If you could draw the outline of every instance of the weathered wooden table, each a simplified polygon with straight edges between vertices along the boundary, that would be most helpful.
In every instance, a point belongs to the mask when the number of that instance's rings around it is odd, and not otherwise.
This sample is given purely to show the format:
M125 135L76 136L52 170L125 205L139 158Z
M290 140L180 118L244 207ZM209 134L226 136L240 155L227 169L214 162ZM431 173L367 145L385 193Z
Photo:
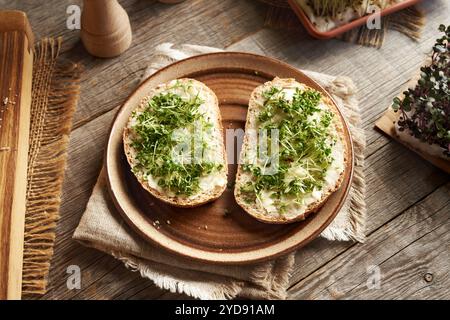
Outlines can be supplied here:
M417 43L396 32L390 32L382 49L367 48L335 40L320 42L311 38L303 30L287 32L263 28L264 6L254 0L224 1L190 0L178 5L166 5L148 0L122 0L122 4L129 14L134 33L132 47L120 57L107 60L94 58L87 53L79 41L79 31L66 29L67 6L74 4L82 5L80 0L0 0L0 7L27 11L37 39L46 36L65 36L63 56L84 64L81 98L76 112L69 150L69 157L62 197L61 218L58 225L55 253L52 263L48 293L42 298L51 299L147 299L185 297L160 290L149 281L125 269L121 262L95 250L86 248L73 241L71 237L84 209L102 163L103 150L111 121L119 106L138 83L156 45L162 42L201 44L235 50L255 52L278 58L300 68L331 74L350 76L357 85L367 139L366 170L368 190L367 240L365 244L330 242L323 239L316 239L297 253L297 268L292 276L289 296L293 299L359 299L450 298L450 177L405 148L376 131L373 126L408 79L418 68L431 48L438 33L437 28L440 23L450 23L450 2L446 0L428 0L422 3L428 20L422 39ZM67 270L69 265L78 265L82 272L82 290L67 290ZM379 288L367 284L373 265L380 268L381 282Z

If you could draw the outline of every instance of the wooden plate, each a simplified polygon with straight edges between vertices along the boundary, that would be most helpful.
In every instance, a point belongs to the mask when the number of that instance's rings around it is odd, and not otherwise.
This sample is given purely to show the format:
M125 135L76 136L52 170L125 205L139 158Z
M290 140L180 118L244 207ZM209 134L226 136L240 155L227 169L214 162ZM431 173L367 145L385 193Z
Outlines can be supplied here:
M172 252L197 260L226 264L235 264L261 261L287 253L312 240L331 222L341 207L348 192L353 170L353 153L350 135L345 124L345 136L351 157L342 187L331 196L317 213L311 215L304 221L287 225L272 225L259 222L244 212L235 202L232 187L228 188L218 200L197 208L187 209L176 208L157 200L141 187L131 172L123 151L122 132L132 111L143 97L148 94L150 88L173 79L185 77L194 78L203 82L218 95L224 128L244 128L248 101L250 94L255 87L278 76L295 78L329 96L323 88L298 70L282 62L262 56L244 53L227 52L202 55L177 62L157 72L140 85L130 96L119 111L114 121L109 138L105 157L108 183L112 198L118 210L133 229L147 239ZM236 165L229 165L229 183L235 180Z

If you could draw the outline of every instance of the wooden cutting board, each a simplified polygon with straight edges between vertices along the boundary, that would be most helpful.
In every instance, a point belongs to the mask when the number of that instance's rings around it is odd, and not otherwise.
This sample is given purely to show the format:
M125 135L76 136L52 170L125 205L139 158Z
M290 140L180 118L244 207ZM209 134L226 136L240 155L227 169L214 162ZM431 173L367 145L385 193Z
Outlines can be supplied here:
M0 299L21 299L21 294L25 207L27 176L28 142L29 134L33 57L32 46L34 42L30 26L25 13L18 11L0 11Z

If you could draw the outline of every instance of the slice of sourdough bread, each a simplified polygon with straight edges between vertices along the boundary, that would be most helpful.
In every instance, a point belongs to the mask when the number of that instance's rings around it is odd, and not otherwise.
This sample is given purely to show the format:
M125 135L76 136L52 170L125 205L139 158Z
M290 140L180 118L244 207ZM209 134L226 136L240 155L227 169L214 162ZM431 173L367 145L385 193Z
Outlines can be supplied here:
M332 193L338 189L343 181L345 169L349 160L348 147L344 136L342 120L333 102L328 98L307 86L292 79L284 79L277 78L256 88L251 94L245 128L245 134L241 152L234 191L236 201L246 212L260 221L277 224L288 223L304 219L308 215L318 210ZM281 98L292 107L294 98L298 101L297 91L302 92L313 92L317 104L312 115L305 117L303 121L308 122L309 126L305 124L311 134L320 124L325 114L331 119L324 128L322 138L329 148L327 166L323 167L323 159L321 169L316 168L318 158L314 156L315 146L319 140L306 138L302 140L302 147L296 136L308 133L299 131L292 132L290 126L300 119L301 113L304 108L300 106L299 113L285 113L286 105L280 108L267 106L272 103L266 101ZM255 146L260 143L253 141L249 132L258 132L268 121L279 130L279 167L273 178L267 177L261 178L260 173L264 171L267 166L267 162L254 156L260 151L255 151ZM294 149L297 151L292 155L288 156L284 153ZM312 180L316 184L315 188L308 187ZM322 174L317 174L317 170L322 170ZM271 108L271 112L267 113L267 108ZM271 90L274 94L269 98ZM264 117L260 115L266 110ZM287 141L282 140L289 137Z
M221 117L217 98L213 91L204 84L196 80L186 78L171 81L160 85L150 91L142 100L131 115L123 133L124 150L132 171L142 186L155 197L174 206L183 207L194 207L215 200L224 192L227 182L227 163L223 138ZM180 153L176 152L173 145L180 141L187 141L187 148ZM196 101L195 107L178 102L178 104L167 102L169 96L178 101L190 102ZM202 150L200 158L193 157L199 145ZM190 118L197 115L195 122ZM178 122L177 117L185 116ZM174 157L172 151L178 156ZM192 140L195 146L191 145Z

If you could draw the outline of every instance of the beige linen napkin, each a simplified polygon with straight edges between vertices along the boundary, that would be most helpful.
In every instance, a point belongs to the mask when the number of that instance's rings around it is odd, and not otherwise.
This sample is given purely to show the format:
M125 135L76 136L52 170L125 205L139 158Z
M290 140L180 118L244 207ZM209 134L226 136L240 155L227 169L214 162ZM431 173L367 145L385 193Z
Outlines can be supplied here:
M142 277L150 279L160 288L202 299L230 299L236 297L258 299L284 299L289 285L289 276L294 267L295 253L267 262L255 264L235 266L214 265L197 262L170 253L144 240L129 227L115 209L106 187L105 176L102 170L81 220L74 234L73 238L90 247L96 248L119 259L131 270L140 273ZM365 187L363 170L365 139L363 130L359 128L359 108L355 95L355 88L351 80L345 77L337 77L306 71L304 72L327 89L333 96L346 116L351 130L355 152L355 171L349 196L345 204L335 219L321 235L330 240L353 240L364 241L365 203L364 199ZM151 63L144 75L143 79L169 63L198 54L221 51L215 48L191 45L174 46L168 42L157 47Z

